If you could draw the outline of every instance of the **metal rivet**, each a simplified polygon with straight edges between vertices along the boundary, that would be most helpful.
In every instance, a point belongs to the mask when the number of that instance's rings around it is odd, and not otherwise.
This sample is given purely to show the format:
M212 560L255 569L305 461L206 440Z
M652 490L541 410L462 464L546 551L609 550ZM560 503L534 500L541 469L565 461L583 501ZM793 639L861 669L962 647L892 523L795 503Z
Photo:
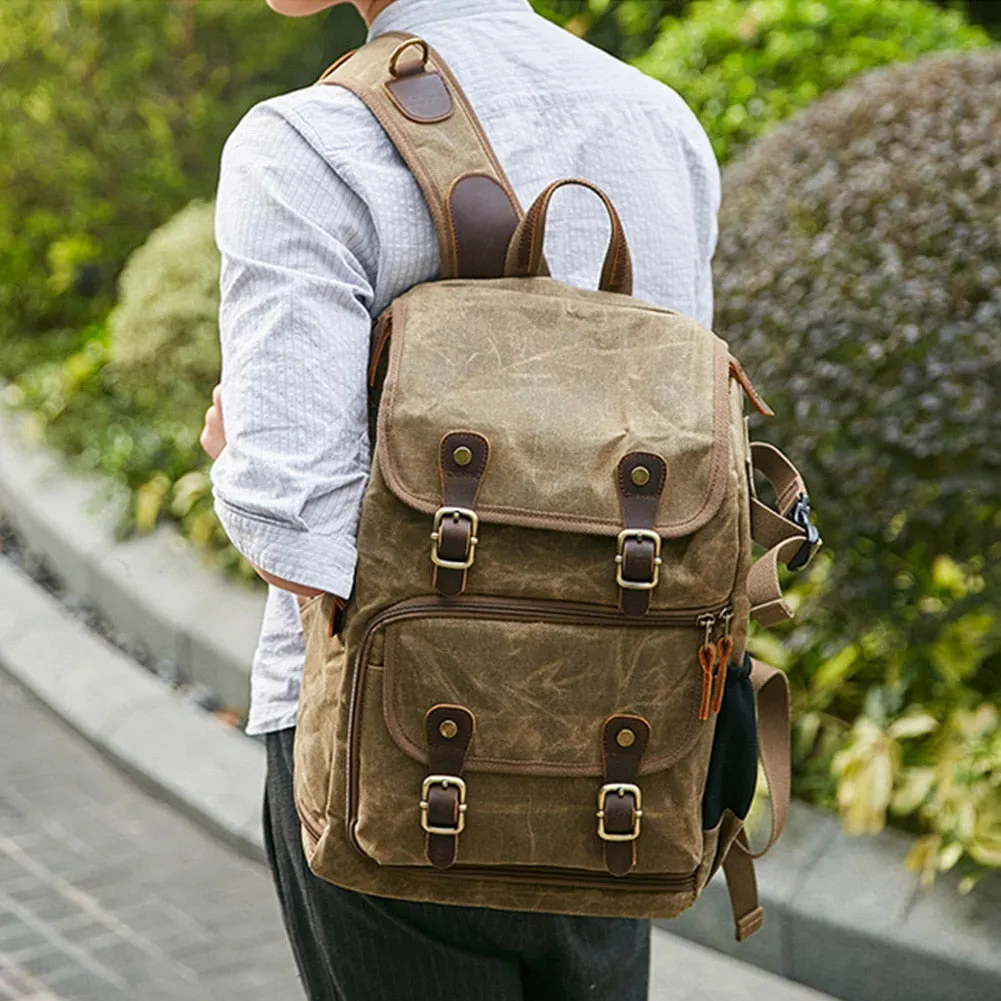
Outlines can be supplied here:
M472 462L473 456L471 449L466 446L458 446L453 452L453 460L457 466L462 467L468 466Z
M625 748L631 747L635 743L636 737L635 732L627 727L621 729L616 736L616 741L619 746Z
M651 476L650 470L646 466L638 465L631 472L630 477L634 485L638 487L642 487L646 485L650 482Z
M453 739L458 733L459 728L457 723L451 719L446 719L439 725L439 731L442 737L446 739Z

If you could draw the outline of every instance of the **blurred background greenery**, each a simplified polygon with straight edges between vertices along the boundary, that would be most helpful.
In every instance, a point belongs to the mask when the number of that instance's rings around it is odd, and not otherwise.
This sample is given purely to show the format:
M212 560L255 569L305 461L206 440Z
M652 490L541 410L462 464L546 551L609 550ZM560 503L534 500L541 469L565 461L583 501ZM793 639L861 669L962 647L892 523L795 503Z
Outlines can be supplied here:
M777 635L756 633L753 648L789 671L794 686L796 791L805 799L839 810L852 831L876 831L889 820L921 834L911 861L925 876L956 867L965 886L1001 862L1001 469L1001 338L1001 55L1001 4L896 0L534 0L539 12L677 89L703 122L725 169L717 284L717 324L780 415L754 429L795 456L809 481L828 553L790 586L800 617ZM130 493L123 534L171 521L212 559L246 580L253 574L227 544L212 511L208 467L196 441L217 369L218 256L212 237L212 197L223 140L245 111L265 96L309 84L329 62L364 39L361 23L347 7L315 20L285 21L247 0L5 0L0 11L0 367L5 402L26 414L31 434Z

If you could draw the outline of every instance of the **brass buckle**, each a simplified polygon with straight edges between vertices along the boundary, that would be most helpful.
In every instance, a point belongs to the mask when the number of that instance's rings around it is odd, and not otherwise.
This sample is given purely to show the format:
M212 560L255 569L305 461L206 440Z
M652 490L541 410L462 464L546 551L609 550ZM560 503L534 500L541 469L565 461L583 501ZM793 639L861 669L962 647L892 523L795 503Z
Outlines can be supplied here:
M475 550L478 543L477 533L479 526L479 519L477 514L472 510L459 507L446 506L439 509L434 516L433 530L430 537L433 543L431 554L431 560L437 566L445 569L460 570L466 570L472 566L475 558ZM461 518L467 518L471 523L471 533L466 558L460 561L446 560L440 557L439 552L440 529L445 517L450 517L457 522Z
M642 812L642 794L640 789L636 784L618 783L610 783L601 787L598 794L598 809L596 815L598 819L598 835L600 839L609 842L627 842L636 840L640 835ZM605 826L606 813L605 809L607 798L613 793L623 797L626 793L631 793L635 799L634 820L633 831L623 834L608 833Z
M421 798L419 805L421 816L421 826L424 831L430 834L451 836L461 834L465 827L467 789L465 781L461 777L450 775L429 775L423 780ZM428 797L430 790L434 785L439 785L444 789L454 786L458 790L459 800L459 814L457 824L453 827L438 827L430 825L428 819L429 804Z
M617 566L616 580L619 587L628 590L651 591L656 588L659 582L659 575L662 564L662 539L656 531L643 529L627 529L619 533L617 540L617 554L614 560ZM645 582L640 582L628 580L623 577L623 569L625 544L630 539L653 541L655 547L653 575L651 581Z

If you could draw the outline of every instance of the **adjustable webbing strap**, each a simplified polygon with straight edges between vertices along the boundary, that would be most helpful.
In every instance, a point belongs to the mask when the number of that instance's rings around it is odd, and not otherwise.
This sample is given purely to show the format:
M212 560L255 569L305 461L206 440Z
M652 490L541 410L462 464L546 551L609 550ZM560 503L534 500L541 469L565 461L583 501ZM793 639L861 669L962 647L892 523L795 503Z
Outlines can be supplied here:
M777 510L772 509L753 495L750 500L751 535L754 541L765 548L766 552L751 567L747 580L747 589L752 613L759 623L767 627L792 618L793 611L784 600L778 578L778 566L780 562L793 569L800 569L808 564L820 545L820 539L811 523L805 485L797 469L781 451L768 443L751 443L752 466L770 482L775 492Z
M509 241L523 213L512 188L499 163L470 104L443 59L422 40L402 33L389 33L376 38L330 67L319 82L344 87L361 99L386 132L422 189L438 237L441 278L485 278L502 277Z
M737 940L742 941L761 927L763 920L753 862L770 850L781 834L787 818L791 791L789 697L788 681L784 673L752 658L751 683L757 700L759 753L769 792L771 811L771 828L768 843L759 851L752 853L745 832L741 830L724 860L723 866L734 916Z

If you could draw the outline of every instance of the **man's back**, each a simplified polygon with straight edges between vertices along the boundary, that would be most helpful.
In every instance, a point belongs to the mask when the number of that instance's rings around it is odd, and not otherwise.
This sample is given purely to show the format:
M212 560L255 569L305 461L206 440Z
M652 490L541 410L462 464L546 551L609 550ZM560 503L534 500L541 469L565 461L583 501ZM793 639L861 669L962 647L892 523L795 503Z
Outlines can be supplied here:
M326 592L346 600L353 586L359 513L370 465L366 388L371 321L399 294L438 275L437 240L419 188L377 123L354 95L336 86L317 86L258 105L233 133L223 158L217 208L217 237L223 257L221 325L226 446L212 469L218 515L234 544L260 571L302 593ZM712 307L710 266L720 185L708 139L676 95L535 16L526 0L395 0L373 21L372 34L401 31L424 37L444 57L468 96L524 208L554 179L580 175L609 193L623 219L633 256L635 295L710 323ZM272 589L255 663L249 732L268 734L265 843L289 935L310 1001L359 1001L370 998L488 997L497 1001L579 1001L596 997L646 1001L650 947L647 922L413 903L365 896L318 879L306 865L292 789L296 713L304 653L295 599L290 591ZM594 288L606 246L609 226L597 201L577 202L577 191L561 193L551 215L546 255L555 278ZM339 0L268 0L290 13L330 6ZM352 0L365 12L386 0Z
M419 187L376 122L353 94L336 87L314 87L267 102L250 113L227 145L220 187L218 236L224 257L222 325L228 447L214 469L217 509L230 536L256 564L275 559L275 573L347 597L354 563L353 534L370 458L364 404L369 322L399 294L438 273L437 242ZM711 264L719 193L717 168L706 136L686 106L673 92L535 15L526 0L397 0L376 19L371 32L403 31L422 36L443 56L464 88L524 208L552 181L569 175L587 178L608 192L620 213L634 257L636 296L712 323ZM288 592L272 591L255 668L250 731L264 732L293 724L302 655L295 600ZM545 251L554 276L573 285L594 288L607 241L607 224L599 204L580 191L559 194ZM272 372L271 392L243 392L239 384L256 372ZM276 454L287 456L288 476L260 473ZM276 329L283 311L301 331L293 338Z

